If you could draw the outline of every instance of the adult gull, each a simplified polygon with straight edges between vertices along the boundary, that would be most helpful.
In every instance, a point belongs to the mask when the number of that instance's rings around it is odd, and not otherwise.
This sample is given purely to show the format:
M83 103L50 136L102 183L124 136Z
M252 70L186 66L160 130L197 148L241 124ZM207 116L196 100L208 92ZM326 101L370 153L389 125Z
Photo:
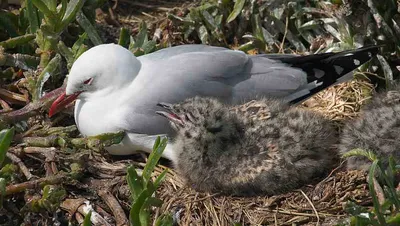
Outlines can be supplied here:
M336 53L326 53L303 56L284 54L270 54L248 55L240 51L204 45L184 45L162 49L153 53L137 57L124 47L114 44L104 44L93 47L81 55L74 63L69 74L65 93L58 98L50 108L49 115L51 116L76 99L74 114L76 124L80 132L85 136L90 136L108 132L126 131L126 136L121 143L107 148L110 153L116 155L126 155L134 153L139 150L148 152L152 151L153 143L158 135L174 136L174 132L167 121L157 115L156 111L162 109L156 105L160 102L176 103L195 96L214 97L227 104L239 104L256 98L267 97L274 97L282 99L287 102L297 103L322 90L336 83L352 77L350 72L369 60L378 52L378 46L372 46ZM175 159L171 145L168 145L162 156L171 160Z

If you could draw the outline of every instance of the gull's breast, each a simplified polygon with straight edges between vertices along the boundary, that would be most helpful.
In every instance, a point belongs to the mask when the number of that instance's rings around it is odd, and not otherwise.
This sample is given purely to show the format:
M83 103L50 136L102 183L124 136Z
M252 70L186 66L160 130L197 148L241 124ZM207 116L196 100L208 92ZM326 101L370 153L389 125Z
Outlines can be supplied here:
M81 100L77 99L75 105L74 114L75 122L78 128L82 135L87 136L91 136L109 132L116 132L118 131L114 123L112 122L113 120L112 113L113 115L114 110L112 106L108 106L103 102L96 102Z

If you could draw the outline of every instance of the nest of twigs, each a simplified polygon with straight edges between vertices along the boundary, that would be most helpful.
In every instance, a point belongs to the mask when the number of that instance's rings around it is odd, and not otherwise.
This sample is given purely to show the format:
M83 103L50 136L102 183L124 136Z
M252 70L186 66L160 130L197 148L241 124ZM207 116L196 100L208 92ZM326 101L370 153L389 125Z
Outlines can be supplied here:
M356 117L359 112L361 107L370 99L374 90L374 86L370 83L366 81L362 80L355 79L329 88L315 95L306 101L304 102L302 106L321 113L330 119L339 122L352 118Z
M178 175L171 173L158 192L158 197L164 201L161 212L170 211L177 219L179 225L231 225L238 222L242 225L277 225L308 224L313 225L324 222L330 225L335 222L345 219L346 215L344 211L344 207L347 201L351 200L359 204L365 205L370 203L370 199L365 174L359 171L342 172L338 169L322 181L314 185L310 185L286 194L269 197L238 197L220 196L216 194L199 193L183 185Z

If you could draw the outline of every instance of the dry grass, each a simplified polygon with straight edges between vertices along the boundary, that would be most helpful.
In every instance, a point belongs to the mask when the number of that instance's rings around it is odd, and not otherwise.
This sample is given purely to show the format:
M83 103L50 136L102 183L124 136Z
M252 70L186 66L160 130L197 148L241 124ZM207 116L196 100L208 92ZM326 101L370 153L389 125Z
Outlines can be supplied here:
M285 194L269 197L236 197L220 196L216 194L199 193L183 185L182 180L179 176L172 172L167 178L158 192L158 197L165 201L160 212L170 212L176 216L179 220L179 225L231 225L234 223L239 223L243 225L290 225L294 223L308 225L306 224L314 225L318 222L334 222L339 220L345 218L344 207L345 203L350 200L360 204L369 204L371 200L370 201L365 174L359 171L352 171L346 172L338 170L317 184L306 186L298 190Z
M294 224L309 225L332 225L345 218L344 206L347 201L351 200L359 204L366 205L371 203L368 191L368 187L364 173L357 171L344 171L340 166L323 180L286 194L270 197L258 197L248 198L220 196L216 194L199 193L185 186L182 178L171 170L166 180L158 191L158 195L164 202L160 212L169 211L177 218L180 225L231 225L236 222L245 225L290 225ZM306 101L301 107L306 107L319 112L341 124L344 119L355 117L363 104L369 99L374 89L370 83L359 80L354 80L334 86Z
M370 98L374 90L374 86L370 83L366 81L360 80L351 80L351 81L340 84L329 88L324 91L317 94L309 99L303 103L303 107L309 108L310 109L321 113L330 119L340 122L346 119L354 118L358 113L363 104Z

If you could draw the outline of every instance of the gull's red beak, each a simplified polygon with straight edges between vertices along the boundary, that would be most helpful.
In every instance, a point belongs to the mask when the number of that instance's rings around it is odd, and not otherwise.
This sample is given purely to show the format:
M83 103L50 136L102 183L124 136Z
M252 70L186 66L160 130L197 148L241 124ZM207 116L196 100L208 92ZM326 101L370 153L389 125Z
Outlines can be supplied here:
M49 117L51 117L55 114L59 112L64 109L67 105L71 103L75 100L77 99L81 92L78 92L71 95L67 96L65 91L54 101L49 110Z

